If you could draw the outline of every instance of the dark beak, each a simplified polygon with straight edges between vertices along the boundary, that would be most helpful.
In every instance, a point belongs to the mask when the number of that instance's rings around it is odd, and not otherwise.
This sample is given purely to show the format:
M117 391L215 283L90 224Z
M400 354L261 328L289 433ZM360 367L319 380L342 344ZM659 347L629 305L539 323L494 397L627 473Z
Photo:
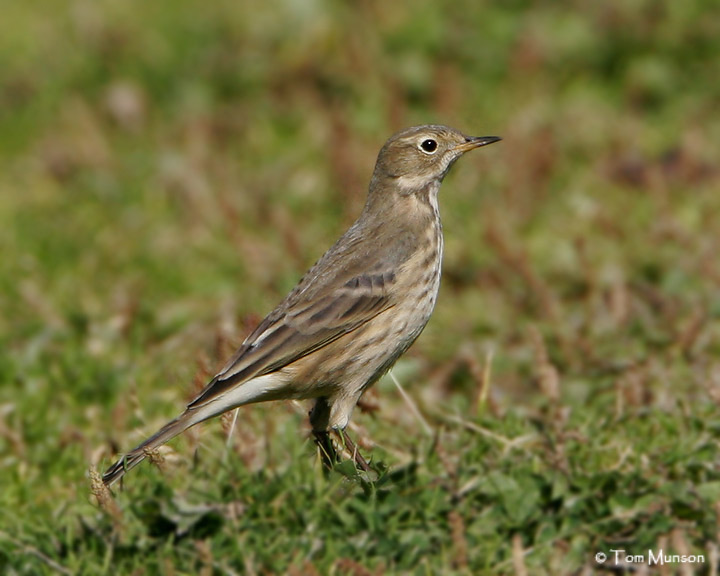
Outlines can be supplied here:
M484 146L500 141L501 139L500 137L492 136L486 136L482 137L466 137L466 142L465 142L454 147L453 150L461 152L466 152L470 150Z

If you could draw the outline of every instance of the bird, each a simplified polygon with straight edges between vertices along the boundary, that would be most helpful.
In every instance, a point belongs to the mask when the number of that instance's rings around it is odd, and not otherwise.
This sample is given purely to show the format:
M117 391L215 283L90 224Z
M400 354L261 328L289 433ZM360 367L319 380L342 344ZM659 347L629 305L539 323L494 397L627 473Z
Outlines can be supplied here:
M497 136L471 137L444 125L423 125L407 128L390 137L379 152L369 186L366 202L357 220L306 273L280 304L259 323L228 361L181 414L109 467L101 479L109 487L162 445L194 425L246 404L286 399L315 400L309 416L315 440L327 457L333 458L332 432L353 452L355 462L367 471L367 464L344 431L363 392L381 378L408 349L424 329L435 307L440 283L443 249L443 233L438 203L439 186L454 163L467 152L502 140Z

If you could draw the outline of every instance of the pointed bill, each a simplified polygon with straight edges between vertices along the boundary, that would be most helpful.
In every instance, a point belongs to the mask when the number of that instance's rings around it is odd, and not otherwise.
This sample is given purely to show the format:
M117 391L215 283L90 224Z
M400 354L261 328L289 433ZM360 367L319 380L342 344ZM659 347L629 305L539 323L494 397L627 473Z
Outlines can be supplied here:
M488 145L497 142L501 140L501 137L492 136L485 136L481 137L466 137L466 142L456 146L452 149L464 153L473 149Z

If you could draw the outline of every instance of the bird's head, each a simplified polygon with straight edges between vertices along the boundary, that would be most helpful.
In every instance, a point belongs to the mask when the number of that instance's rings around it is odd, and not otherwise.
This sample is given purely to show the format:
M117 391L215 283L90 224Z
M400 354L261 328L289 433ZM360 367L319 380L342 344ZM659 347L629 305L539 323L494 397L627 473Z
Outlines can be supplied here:
M441 182L454 162L467 151L499 141L499 137L492 136L478 137L470 137L450 127L438 125L424 125L406 129L393 135L385 144L379 153L373 177L373 183L395 186L401 193L408 194L425 189L428 185Z

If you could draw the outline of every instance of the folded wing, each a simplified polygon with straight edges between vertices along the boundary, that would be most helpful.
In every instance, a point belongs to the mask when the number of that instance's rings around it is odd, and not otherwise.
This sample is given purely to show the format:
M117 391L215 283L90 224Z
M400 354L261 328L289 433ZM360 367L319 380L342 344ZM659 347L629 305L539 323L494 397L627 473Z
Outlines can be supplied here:
M196 408L213 400L231 388L253 378L276 371L323 347L358 328L392 306L387 292L396 279L393 272L354 275L340 284L338 288L328 291L326 296L318 297L318 290L295 292L260 324L221 371L213 379L198 397L189 404L187 408Z

